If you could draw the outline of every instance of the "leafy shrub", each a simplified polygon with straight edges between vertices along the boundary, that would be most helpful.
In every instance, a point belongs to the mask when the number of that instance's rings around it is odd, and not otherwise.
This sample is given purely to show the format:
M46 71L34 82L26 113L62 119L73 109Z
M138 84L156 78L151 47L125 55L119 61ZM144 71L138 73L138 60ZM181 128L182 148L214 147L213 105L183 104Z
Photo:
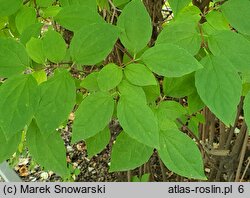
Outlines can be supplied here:
M113 119L118 120L123 130L118 136L112 149L110 171L123 171L135 169L148 161L155 149L168 169L182 176L198 179L205 179L202 156L194 140L181 131L182 124L190 120L189 127L198 130L198 125L205 120L199 112L206 106L227 126L233 125L241 96L246 96L244 110L247 123L250 124L250 98L249 89L250 53L249 0L229 0L223 3L219 1L207 2L206 7L197 7L191 4L191 0L168 0L174 14L173 20L163 23L162 30L156 40L152 40L152 33L154 25L146 8L141 0L99 0L40 0L32 1L12 0L6 1L0 0L0 75L1 79L0 94L0 161L6 160L16 151L21 138L21 131L25 132L27 145L33 158L47 169L51 169L62 176L67 176L69 170L67 166L64 143L56 129L61 125L65 125L71 112L75 113L72 135L72 144L84 139L90 156L96 155L106 147L110 140L109 122ZM178 98L186 98L187 104L179 104Z

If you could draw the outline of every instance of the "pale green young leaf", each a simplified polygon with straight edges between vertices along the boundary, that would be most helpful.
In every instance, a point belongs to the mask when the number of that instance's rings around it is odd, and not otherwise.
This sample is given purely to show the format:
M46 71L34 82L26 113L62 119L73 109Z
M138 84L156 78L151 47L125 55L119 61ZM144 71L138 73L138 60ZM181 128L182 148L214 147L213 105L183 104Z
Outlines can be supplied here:
M90 7L83 5L71 5L73 6L69 6L63 7L61 11L54 17L55 21L59 23L63 27L72 31L77 31L84 26L93 24L100 23L102 24L105 23L105 22L97 12L91 9L88 8ZM90 31L92 29L88 29L86 32Z
M152 73L147 67L142 64L131 64L127 66L126 66L124 70L124 73L129 82L135 85L142 86L157 85L157 82L154 75Z
M41 96L39 104L35 116L38 126L42 134L50 135L54 131L58 128L60 124L67 120L69 115L73 109L75 103L76 97L76 92L75 83L69 72L66 70L61 70L63 71L58 71L48 80L39 85L40 89Z
M185 7L189 5L191 2L191 0L168 0L169 3L171 7L174 14L177 15L178 13L179 12Z
M25 69L25 68L29 66L29 58L25 49L23 45L12 39L4 39L0 38L0 77L9 77L16 74L21 74Z
M25 29L31 25L36 23L37 21L36 16L36 12L35 8L31 7L23 6L18 12L15 18L15 21L16 27L19 33L22 34Z
M144 104L144 100L140 101L139 98L135 101L131 101L126 95L121 95L121 97L118 103L117 110L117 116L120 123L123 129L128 135L136 140L141 143L151 147L154 148L158 148L159 146L159 136L158 125L156 117L153 112L148 105Z
M150 40L152 33L152 28L151 19L142 1L138 0L132 0L131 2L126 5L118 19L117 25L122 29L122 33L120 36L121 41L124 46L134 54L136 54L145 47L146 47L148 43Z
M218 57L219 56L208 56L203 59L201 63L205 66L203 69L196 72L195 77L195 83L198 93L202 100L215 115L227 125L233 124L235 119L237 107L240 101L241 92L242 88L242 84L239 75L228 60L222 56Z
M110 132L109 127L106 127L106 128L98 133L94 136L85 140L87 147L88 158L92 158L95 155L101 152L101 151L105 149L105 147L109 144L110 138Z
M35 110L38 104L39 99L39 95L37 83L35 79L34 79L32 75L21 75L10 78L4 82L2 86L0 86L0 111L1 109L0 118L0 125L7 138L8 137L11 137L18 132L19 132L24 128L26 124L29 124L35 112Z
M98 75L97 80L99 88L103 91L108 91L114 88L122 81L123 75L122 69L117 66L116 64L112 63L110 63L102 68Z
M181 77L171 78L165 77L163 83L163 90L165 95L168 96L177 98L181 98L187 96L191 94L195 91L195 84L194 73L192 73Z
M35 38L32 37L26 44L26 50L31 59L37 63L41 64L45 64L46 60L45 52L43 44L43 41L41 39Z
M43 45L44 53L47 59L51 61L51 62L58 63L63 60L66 54L66 44L61 34L53 30L48 30L45 35L43 39Z
M7 139L0 125L0 152L0 163L1 163L9 158L17 151L18 145L20 143L21 139L21 134L22 133L18 132L11 137L10 135Z
M240 0L242 1L235 0L232 0L225 2L221 7L222 12L232 27L233 27L241 33L250 35L250 25L249 21L250 15L249 9L250 11L250 1L248 0ZM238 10L238 12L235 12L235 10Z
M141 59L149 69L159 75L165 76L168 77L179 77L188 74L201 68L202 68L202 65L188 52L184 49L176 45L172 44L159 44L149 49L142 55Z
M194 55L197 54L200 48L202 39L200 35L200 33L198 29L198 23L197 21L193 21L191 22L184 22L182 23L178 22L173 22L166 25L159 35L157 39L156 44L175 44L187 50L190 54Z
M114 102L113 98L110 94L103 92L97 92L92 94L91 94L84 99L76 112L73 127L73 132L72 141L74 142L89 138L94 136L101 131L108 125L111 120L113 114L114 108Z
M145 145L128 136L125 132L122 132L117 138L116 142L113 146L111 156L111 163L110 172L119 171L123 171L132 170L147 162L152 154L153 154L153 150L152 148Z
M39 85L44 82L47 81L47 76L46 71L42 70L38 70L40 71L36 71L32 73L32 75L36 80L38 84Z
M175 125L171 125L168 130L160 131L160 146L159 155L161 159L168 169L182 176L190 178L206 180L206 177L204 173L203 162L201 154L195 142L185 134L179 131L177 127L172 127Z
M68 170L66 160L66 151L63 140L61 139L60 134L56 131L55 131L48 136L48 137L43 134L38 127L34 119L29 126L26 137L26 140L29 151L33 159L37 162L47 170L51 170L62 176L67 176L68 172Z
M22 0L7 0L9 1L4 0L0 0L0 17L5 16L9 16L15 13L22 5Z
M225 31L218 31L214 34L209 36L208 42L209 48L214 55L219 56L224 55L227 59L231 60L230 61L237 70L237 71L244 72L248 72L250 68L250 55L249 57L250 51L250 41L249 41L241 35L237 33L230 31Z
M80 30L76 32L73 38L71 43L70 50L73 60L77 63L87 65L93 65L98 63L104 60L112 50L115 43L118 38L119 31L116 27L109 24L94 24L92 25L85 26L80 29Z
M83 79L80 85L82 87L86 89L91 92L93 91L97 91L99 90L98 81L97 83L97 78L99 74L99 72L92 72L92 73L88 75L88 76Z

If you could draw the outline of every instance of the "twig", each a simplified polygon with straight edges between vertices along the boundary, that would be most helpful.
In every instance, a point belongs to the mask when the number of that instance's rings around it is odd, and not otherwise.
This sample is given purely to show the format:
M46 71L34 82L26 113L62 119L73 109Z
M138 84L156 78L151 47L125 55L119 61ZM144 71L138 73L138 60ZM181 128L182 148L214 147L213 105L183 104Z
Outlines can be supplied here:
M250 157L248 157L248 162L246 166L244 171L240 180L240 182L242 182L249 167L250 163Z

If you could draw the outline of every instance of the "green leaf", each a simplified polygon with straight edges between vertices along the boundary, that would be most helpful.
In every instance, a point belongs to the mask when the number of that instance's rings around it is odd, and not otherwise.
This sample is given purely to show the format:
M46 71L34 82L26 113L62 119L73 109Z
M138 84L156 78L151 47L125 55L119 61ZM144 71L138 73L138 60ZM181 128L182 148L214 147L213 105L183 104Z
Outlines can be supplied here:
M51 62L58 63L63 60L66 54L66 44L63 38L60 33L57 32L52 30L49 30L45 35L43 39L43 47L45 56L46 56Z
M232 27L233 27L240 32L244 34L250 34L250 26L249 22L250 14L249 9L250 11L250 1L248 0L241 0L240 2L237 0L232 0L225 2L221 7L221 9L223 14L229 22ZM237 10L240 12L235 12L235 10Z
M113 0L113 4L117 7L121 6L131 1L132 0Z
M0 38L0 77L9 77L16 74L21 74L25 69L25 68L29 66L29 58L23 45L22 45L14 40L10 39L4 39Z
M179 11L181 11L184 7L188 6L191 2L191 0L168 0L169 3L172 9L174 14L177 15Z
M70 48L72 57L75 62L76 60L76 63L88 65L93 65L103 61L112 50L115 43L118 37L118 30L116 27L109 24L92 24L94 25L85 26L81 28L78 32L76 32L72 40Z
M150 70L156 73L156 74L168 77L179 77L197 70L201 68L202 68L201 64L190 54L184 49L178 46L171 44L161 44L153 47L149 49L143 54L141 58L142 60Z
M134 0L132 1L126 5L118 19L117 25L123 30L121 36L120 34L120 39L123 45L134 54L138 53L142 49L147 46L147 45L150 40L152 34L152 30L151 19L142 1L138 0Z
M36 80L38 84L40 84L46 81L47 81L47 75L45 71L44 70L40 70L38 71L34 71L36 72L32 73L32 75Z
M226 20L222 14L222 13L216 10L214 10L210 12L206 15L207 24L210 26L211 29L212 27L213 31L220 30L229 30L230 28Z
M58 71L58 69L52 78L46 81L40 85L40 90L41 96L39 105L35 115L36 120L39 128L42 134L50 135L54 131L55 131L58 126L67 120L69 115L73 109L75 103L76 97L76 92L75 83L70 74L67 70Z
M233 32L231 31L217 31L217 33L210 36L208 42L209 48L214 55L219 56L224 55L227 59L231 60L230 61L238 71L244 72L248 72L250 68L250 55L249 57L250 51L250 42L241 35Z
M140 143L133 139L129 137L126 133L122 132L117 138L116 142L113 146L111 156L111 163L110 172L119 171L125 171L134 169L147 162L152 154L153 154L153 149L141 143Z
M169 78L165 77L163 83L163 90L165 95L168 96L177 98L181 98L187 96L191 94L196 90L195 88L195 84L194 73L192 73L181 77L173 78Z
M97 4L95 0L60 0L60 2L62 6L77 5L83 5L89 8L94 10L95 9L96 11L97 7Z
M127 101L128 100L133 102L137 102L142 104L146 104L147 103L145 94L142 88L137 86L135 86L129 83L128 81L124 80L119 84L118 89L120 93L124 98L125 96Z
M190 54L194 55L197 54L200 48L202 39L199 32L198 28L198 24L197 21L191 21L193 22L177 23L175 22L167 24L164 28L159 35L157 39L156 44L175 44L187 50Z
M35 8L31 7L29 7L23 6L18 12L15 18L15 21L16 27L19 33L22 34L25 29L31 25L36 23L37 21L36 16L36 12Z
M250 91L246 96L244 102L244 117L246 121L248 127L249 129L250 123ZM250 135L250 130L248 130L248 131Z
M173 124L168 130L160 131L160 146L159 155L161 159L168 169L178 174L189 178L200 179L205 180L206 178L203 168L203 163L201 154L195 142L185 134L179 131L177 127L173 127Z
M104 150L107 145L109 144L110 138L110 131L108 127L106 127L106 128L94 136L85 140L87 147L88 158L92 158L95 155L99 153L103 150Z
M43 18L48 18L52 17L51 18L56 16L62 9L62 7L56 6L50 6L45 9L43 9L43 13L41 13Z
M51 170L62 176L66 176L68 174L68 170L66 160L66 151L63 140L61 138L59 133L55 131L47 137L42 133L41 132L36 123L34 119L30 125L27 132L26 139L27 145L29 149L29 151L31 155L35 160L37 162L43 166L48 170Z
M198 91L194 91L193 93L188 96L188 110L189 114L191 114L195 113L200 110L205 106L197 92Z
M22 4L22 0L7 0L9 1L4 0L0 0L0 17L5 16L9 16L13 14L20 8Z
M197 71L195 75L195 82L198 94L199 94L202 100L210 109L215 115L227 125L233 124L235 119L237 107L240 101L241 91L242 89L241 80L237 72L228 60L222 56L219 57L215 56L207 56L202 61L203 66L204 64L204 69Z
M37 5L40 7L47 7L51 5L53 5L51 4L55 1L53 0L36 0Z
M102 68L102 69L99 73L97 80L99 88L103 91L108 91L116 87L121 81L123 77L123 73L121 68L119 68L116 64L112 63L110 63Z
M139 98L135 101L131 101L126 95L121 95L117 108L117 116L120 123L123 129L128 135L136 140L141 143L156 149L159 145L159 140L158 125L157 120L154 114L148 105L144 104L144 100L140 101Z
M152 103L154 104L156 100L160 97L160 87L158 83L156 84L158 85L154 85L148 86L143 87L144 93L145 91L146 98L148 103Z
M147 67L142 64L131 64L127 66L126 66L124 70L124 73L129 82L135 85L142 86L157 85L157 82L154 75L152 73Z
M88 75L88 76L83 79L80 85L82 87L86 89L91 92L94 91L99 91L99 87L98 85L97 78L99 74L99 72L92 72L92 73Z
M63 7L63 9L54 17L55 21L65 28L73 31L77 31L84 26L93 24L100 23L102 24L105 23L105 22L97 12L91 9L90 10L88 6L84 6L74 5L73 6L69 6Z
M111 95L107 93L103 92L97 92L88 96L83 100L75 114L75 118L73 126L73 134L72 141L75 142L80 140L87 139L94 136L101 131L108 125L111 120L113 114L114 108L114 101Z
M32 75L21 75L10 78L4 82L2 86L0 86L0 112L1 110L0 119L0 125L7 138L8 137L11 137L18 132L19 132L24 128L27 123L28 125L33 116L39 100L39 94L36 80L34 79Z
M37 38L38 38L41 32L41 29L43 25L42 23L37 23L33 24L26 28L23 32L20 37L20 41L23 45L27 45L26 44L32 37Z
M162 130L166 130L169 126L168 127L168 122L165 121L168 120L174 121L178 118L187 113L186 109L181 105L178 103L174 101L162 101L157 108L156 112L158 119L159 128Z
M46 60L45 52L43 44L43 41L41 39L35 38L32 37L26 44L26 50L31 59L37 63L41 64L45 64Z
M11 155L15 153L17 150L19 144L21 140L21 132L17 133L11 137L9 137L7 138L4 133L0 125L0 152L0 163L1 163L11 157Z

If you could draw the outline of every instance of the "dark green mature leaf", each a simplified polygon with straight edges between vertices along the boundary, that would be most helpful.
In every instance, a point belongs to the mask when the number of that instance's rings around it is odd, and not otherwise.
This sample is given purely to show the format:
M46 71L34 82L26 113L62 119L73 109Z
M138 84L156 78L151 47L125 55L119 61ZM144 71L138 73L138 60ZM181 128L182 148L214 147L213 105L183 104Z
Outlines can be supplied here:
M121 41L126 48L130 50L133 54L136 54L145 47L146 47L148 43L150 40L152 34L152 30L151 19L142 1L136 0L132 0L131 2L126 5L118 19L117 25L121 28L123 29L122 33L120 36Z
M68 170L66 160L66 149L65 149L63 140L61 138L59 133L55 131L47 137L41 132L36 123L34 119L30 125L27 132L26 139L27 144L30 153L34 159L36 161L43 166L48 170L51 170L62 176L67 176L68 172Z
M169 3L172 9L174 14L177 15L179 11L181 11L184 7L188 6L191 2L191 0L168 0Z
M248 128L250 125L250 91L246 96L244 102L244 117L246 121ZM248 131L250 135L250 130L248 130Z
M31 59L37 63L41 64L45 64L46 60L45 52L43 44L43 41L41 39L35 38L32 37L26 44L26 50Z
M170 44L159 44L149 49L143 54L141 58L142 60L150 70L156 73L156 74L168 77L179 77L197 70L203 67L202 66L191 54L190 54L184 49L176 45Z
M70 48L71 54L73 59L76 63L88 65L93 65L104 60L106 57L111 51L118 37L119 32L117 28L116 27L109 24L92 24L94 25L90 25L82 27L78 32L76 32L72 40Z
M75 142L80 140L87 139L94 136L105 128L109 123L113 114L114 108L114 102L113 98L110 94L103 92L97 92L88 96L83 100L78 109L76 112L75 118L73 126L73 134L72 141Z
M227 125L233 124L236 114L237 106L239 103L242 89L241 80L237 72L228 60L222 56L219 57L215 56L208 56L203 59L201 64L205 65L203 69L196 72L195 78L195 82L198 94L199 94L202 100L210 109L213 113Z
M144 104L144 101L138 98L137 101L131 101L128 96L124 95L121 95L121 97L118 103L117 110L117 116L120 123L123 129L128 135L136 140L141 143L151 147L154 148L158 148L159 144L159 138L158 125L157 120L154 114L148 105Z
M55 73L53 77L41 84L40 87L41 96L39 105L35 115L36 121L41 133L49 135L61 124L67 119L74 106L76 98L76 93L75 83L71 76L67 70L60 70Z
M203 163L202 159L201 154L195 142L185 134L178 130L178 128L172 124L168 129L160 132L160 146L159 155L161 159L164 163L168 169L180 175L185 177L205 180L206 178L203 169Z
M7 138L4 133L0 126L0 158L0 163L1 163L9 158L17 149L21 139L21 134L20 132L12 136Z
M25 69L25 68L29 66L29 58L23 45L22 45L14 40L10 39L4 39L0 38L0 77L9 77L13 75L22 73Z
M106 127L106 128L94 136L85 140L87 147L88 158L90 158L99 153L103 150L104 150L107 145L109 144L110 138L111 137L109 127Z
M160 97L160 86L158 82L157 85L146 86L144 87L143 88L144 91L146 96L147 102L150 103L154 104L156 100Z
M24 128L27 123L28 125L33 116L39 100L39 94L36 80L34 79L32 75L19 75L21 76L16 76L8 79L0 88L0 111L1 109L0 118L0 125L7 138L11 137L18 132L19 132Z
M98 81L97 83L97 78L99 74L99 72L92 72L92 73L88 75L88 76L84 78L80 85L82 87L86 89L91 92L92 91L97 91L99 90Z
M145 65L141 64L131 64L127 66L126 66L124 70L124 73L129 82L135 85L142 86L156 85L157 83L157 82L154 75L152 73Z
M200 97L197 92L198 91L194 91L193 93L188 96L188 110L189 114L191 114L195 113L203 108L205 105L202 101Z
M112 63L110 63L102 68L102 69L99 73L97 80L99 88L103 91L108 91L114 88L122 81L123 75L122 69L117 66L116 64Z
M164 101L160 103L156 110L156 112L158 120L159 127L161 130L165 130L168 129L168 122L166 122L166 120L170 120L174 121L178 118L187 113L186 109L181 105L178 103L174 101Z
M45 56L52 62L57 63L58 63L63 60L66 54L66 44L63 38L60 33L57 32L52 30L49 30L45 35L43 39L43 47Z
M131 1L132 0L113 0L114 5L117 7L121 6Z
M100 23L102 24L105 23L105 22L97 12L91 9L88 8L90 7L83 5L84 6L75 5L71 5L73 6L69 6L63 7L63 8L54 18L58 23L67 29L74 31L77 31L84 26L93 24Z
M221 56L222 55L229 59L230 61L237 70L238 71L244 72L248 72L250 68L250 55L249 57L250 51L250 42L241 35L233 32L231 31L218 31L214 34L210 36L208 41L209 47L213 54L217 56Z
M32 37L37 38L38 38L41 32L41 29L43 25L42 23L37 23L33 24L26 28L23 32L20 37L20 41L23 45L27 45L26 44Z
M250 34L250 25L249 21L250 15L249 9L250 11L250 1L248 0L241 0L240 2L237 0L231 0L226 2L221 6L221 7L223 15L224 15L229 22L232 27L233 27L240 32L244 34ZM237 10L240 12L235 12L235 10Z
M29 7L23 6L18 12L15 18L15 21L16 27L19 33L22 34L25 29L31 25L36 23L37 19L36 18L36 12L35 8L31 7Z
M0 17L5 16L9 16L13 14L20 8L22 4L22 0L7 0L9 1L4 0L0 0Z
M174 22L166 25L163 30L159 35L157 39L156 44L175 44L187 50L190 54L194 55L197 54L200 48L202 39L199 32L198 28L198 24L196 20L191 22L178 23Z
M142 88L137 86L135 86L129 83L128 81L124 80L123 80L118 87L119 91L122 96L126 97L126 100L128 100L132 102L137 102L142 104L146 104L147 103L145 94Z
M114 145L113 145L111 157L111 163L110 172L119 171L125 171L134 169L147 162L152 154L153 154L153 149L133 139L126 134L126 133L122 132L117 138L117 139Z
M195 88L195 84L194 73L192 73L181 77L173 78L169 78L165 77L163 83L163 90L165 95L168 96L177 98L181 98L187 96L191 94L196 90Z

